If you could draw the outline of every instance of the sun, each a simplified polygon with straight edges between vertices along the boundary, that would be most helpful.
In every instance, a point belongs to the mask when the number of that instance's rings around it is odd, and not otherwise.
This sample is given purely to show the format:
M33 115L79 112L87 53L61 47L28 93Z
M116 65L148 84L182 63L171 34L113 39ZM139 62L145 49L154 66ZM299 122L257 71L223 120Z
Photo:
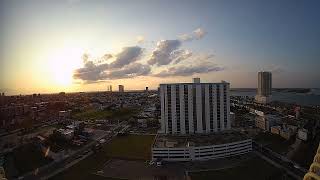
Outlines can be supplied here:
M82 62L81 57L83 53L82 49L80 48L70 47L66 47L57 51L52 54L49 60L49 66L51 78L53 82L56 86L67 87L72 85L73 79L73 74L74 70L80 67Z

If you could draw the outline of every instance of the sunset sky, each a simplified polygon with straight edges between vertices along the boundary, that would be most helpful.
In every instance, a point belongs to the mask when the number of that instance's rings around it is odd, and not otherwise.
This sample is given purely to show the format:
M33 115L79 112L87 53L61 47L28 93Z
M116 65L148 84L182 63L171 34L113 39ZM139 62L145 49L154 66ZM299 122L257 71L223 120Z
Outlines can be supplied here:
M117 89L117 84L123 84L126 90L143 89L148 86L152 89L156 89L159 83L172 82L190 82L192 77L199 77L205 82L229 81L233 88L242 87L255 88L257 83L257 72L261 70L273 71L273 87L313 87L320 88L320 1L314 0L303 1L299 0L251 0L219 0L213 1L197 0L129 0L125 1L119 0L110 1L60 0L55 1L43 0L0 0L0 91L9 94L43 93L65 91L105 91L108 85L113 85L113 89Z

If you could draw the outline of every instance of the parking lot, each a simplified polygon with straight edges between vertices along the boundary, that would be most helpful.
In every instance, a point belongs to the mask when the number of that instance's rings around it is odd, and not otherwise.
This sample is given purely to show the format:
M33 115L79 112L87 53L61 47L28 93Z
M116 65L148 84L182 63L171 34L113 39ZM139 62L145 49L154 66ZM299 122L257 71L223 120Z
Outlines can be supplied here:
M144 161L133 161L129 160L111 159L106 163L102 169L97 171L95 174L105 177L123 179L168 179L177 180L184 179L184 169L177 167L167 168L169 167L158 167L154 165L149 165L149 163Z

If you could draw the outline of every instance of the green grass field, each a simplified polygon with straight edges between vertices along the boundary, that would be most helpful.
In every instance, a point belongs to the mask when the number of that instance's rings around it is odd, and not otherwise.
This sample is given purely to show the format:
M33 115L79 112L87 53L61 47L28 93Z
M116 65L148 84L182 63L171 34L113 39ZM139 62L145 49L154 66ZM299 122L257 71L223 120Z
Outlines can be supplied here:
M250 180L265 179L275 180L279 179L280 180L282 172L278 169L262 159L258 157L254 157L254 158L246 161L239 165L239 166L221 170L212 171L208 171L192 173L190 175L192 180L204 180L221 179L225 180L242 179Z
M73 118L80 120L86 120L91 119L89 120L106 119L114 119L125 120L129 118L138 112L138 109L126 108L121 108L123 109L115 110L98 110L92 109L84 111L79 113L73 114Z
M154 136L145 136L133 135L129 135L127 136L121 136L114 139L111 143L107 145L106 150L108 156L121 158L134 159L149 160L151 156L151 146L153 142L154 138Z
M92 109L89 110L75 114L72 116L76 119L84 120L89 119L104 119L109 117L113 114L112 113L111 111L104 110L106 111L100 111Z
M50 179L51 180L71 179L82 180L88 180L86 179L95 180L99 180L102 178L93 174L92 173L102 168L105 163L112 157L126 158L137 159L146 159L150 158L150 150L152 142L153 142L154 136L149 136L127 135L129 136L116 137L110 144L106 144L101 150L94 154L81 161L67 170ZM103 178L107 180L109 179Z

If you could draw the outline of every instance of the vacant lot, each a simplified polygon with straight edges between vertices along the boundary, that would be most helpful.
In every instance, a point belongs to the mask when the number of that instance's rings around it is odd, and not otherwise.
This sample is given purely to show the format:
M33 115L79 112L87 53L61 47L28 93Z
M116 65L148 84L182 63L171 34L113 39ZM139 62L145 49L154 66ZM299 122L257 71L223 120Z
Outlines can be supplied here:
M129 135L127 136L123 136L117 137L109 144L105 147L107 152L108 156L113 157L129 159L137 159L146 160L150 159L151 155L151 146L153 142L155 136L147 136L133 135Z
M127 135L129 136L116 137L110 144L106 144L101 150L81 161L67 170L50 179L51 180L70 179L85 180L89 179L94 180L98 180L102 179L101 177L96 175L92 174L98 170L103 168L105 163L112 157L126 158L141 159L146 159L150 158L150 147L153 141L154 136L147 136Z
M100 110L92 109L77 113L73 115L73 118L81 120L89 120L106 119L111 119L124 120L128 119L138 112L138 110L137 109L127 108L121 108L123 109L115 110Z
M207 171L192 173L190 175L192 180L202 180L221 179L225 180L242 179L250 180L263 179L281 179L281 174L282 174L281 170L278 169L262 159L259 158L259 157L255 157L242 163L238 166L230 168L219 170Z

